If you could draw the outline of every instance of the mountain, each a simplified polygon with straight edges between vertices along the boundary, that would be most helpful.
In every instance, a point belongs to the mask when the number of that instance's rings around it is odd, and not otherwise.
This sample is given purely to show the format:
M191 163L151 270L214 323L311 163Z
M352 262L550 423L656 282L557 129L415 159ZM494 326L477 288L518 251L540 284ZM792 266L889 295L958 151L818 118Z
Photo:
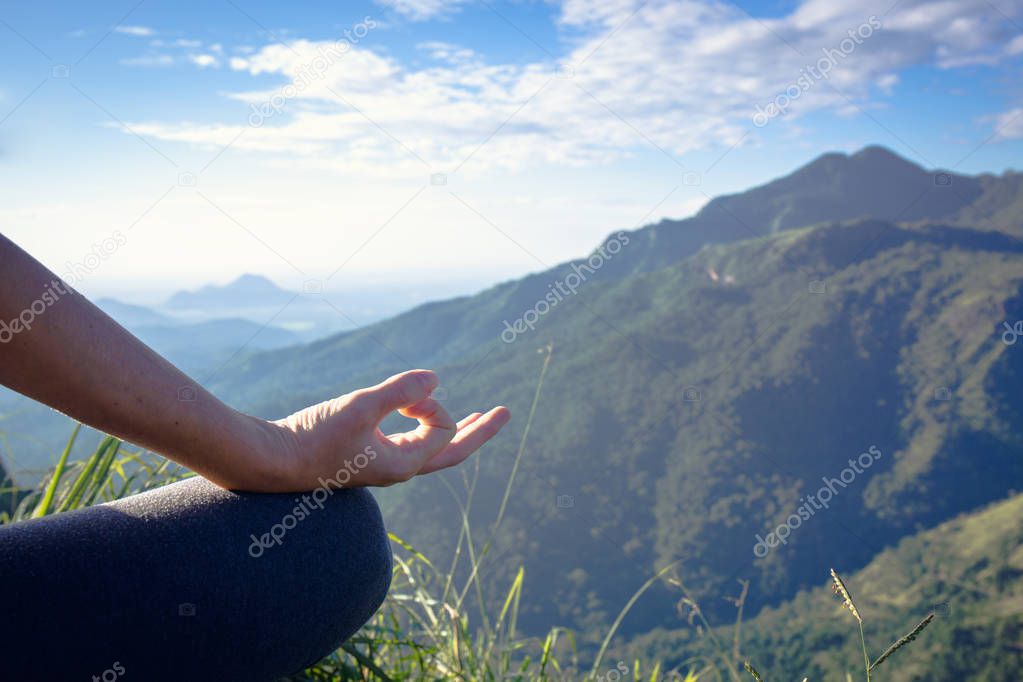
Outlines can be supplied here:
M226 360L241 348L249 352L277 348L299 343L303 336L282 328L239 318L220 318L197 322L192 322L169 316L143 306L128 304L109 298L96 300L96 305L152 348L187 372L201 373L210 366ZM249 285L254 290L263 288L264 283L242 284L234 290L236 294ZM243 280L269 282L258 277L246 275L237 281ZM186 296L186 292L181 292L174 297Z
M957 224L970 225L980 228L1011 233L1023 237L1023 221L1019 220L1023 212L1023 172L1008 172L1000 176L985 174L977 178L981 193L973 202L965 206L956 213L954 220Z
M171 325L141 325L130 329L135 335L148 345L187 372L201 374L211 366L227 360L238 352L252 352L296 345L303 339L299 334L277 327L261 324L247 320L227 318L194 323Z
M658 269L694 253L705 245L733 242L824 222L842 221L868 217L892 221L938 220L957 223L956 218L983 196L990 201L992 211L1004 203L1003 193L1013 197L1018 184L1014 176L977 178L936 170L929 171L896 155L884 147L871 146L853 154L833 153L825 154L788 175L744 192L715 198L693 217L683 220L665 220L637 231L634 236L638 248L630 247L627 257L613 264L612 269L622 274Z
M1015 682L1023 663L1023 497L1019 494L908 537L880 554L858 572L842 576L864 620L867 642L873 658L933 611L937 617L912 644L895 654L874 673L880 679L901 682L916 680L947 680L987 682ZM838 680L850 672L855 680L862 675L862 654L857 627L849 612L842 608L829 586L820 585L744 623L742 652L767 680ZM637 654L644 660L662 660L669 668L701 650L705 640L691 628L656 631L637 638L621 654L627 661ZM718 637L730 642L732 629L720 627ZM825 571L819 584L828 579Z
M169 309L190 309L195 310L228 309L235 307L274 306L283 306L296 297L297 293L285 291L264 276L245 274L225 285L206 285L195 291L180 291L169 298L165 305Z
M249 350L266 350L299 343L303 336L282 328L241 318L226 317L194 322L165 314L144 306L129 304L110 298L102 298L95 302L97 306L155 350L177 364L184 364L195 370L217 361L217 357L244 347ZM251 306L259 302L256 291L265 291L268 286L279 292L284 292L264 278L246 274L227 287L206 287L197 292L230 289L232 296L245 296L245 291L250 291L247 305ZM196 294L179 291L171 300L183 300ZM289 294L289 301L295 295Z
M95 305L123 326L129 328L146 325L155 326L174 324L172 319L144 306L129 304L110 298L102 298L94 301Z
M1011 237L947 226L907 227L870 220L824 226L704 250L673 267L580 291L577 301L549 312L532 337L507 345L498 340L440 369L453 412L504 402L520 417L527 414L540 359L535 348L554 343L554 355L505 521L493 543L497 574L523 564L539 599L523 610L522 621L536 627L561 622L599 633L653 568L682 560L687 583L717 612L725 604L715 598L739 577L752 581L751 614L816 582L829 562L855 569L903 537L1023 487L1023 413L1016 399L1023 360L999 339L1002 320L1023 319L1023 242ZM386 493L389 524L412 544L445 555L459 512L441 482L428 478ZM477 527L488 528L515 460L514 431L484 452L472 519ZM799 528L781 552L757 555L756 543L804 507L804 499L837 478L826 507ZM638 607L625 626L639 632L674 620L671 609L656 600ZM849 461L878 452L865 475L845 474ZM705 273L710 269L736 278L732 286L713 283ZM571 509L555 505L562 494L573 498Z
M715 200L690 220L662 222L614 237L622 248L556 305L538 305L583 259L466 297L422 306L395 318L300 347L250 355L224 369L211 388L240 408L273 417L418 365L439 369L448 407L457 414L495 403L508 404L519 419L482 454L471 520L485 530L492 524L508 477L517 472L511 502L490 548L496 584L506 584L523 564L535 599L522 609L521 622L538 630L556 622L599 633L655 567L682 560L686 579L699 596L718 595L739 576L752 581L751 614L817 583L829 563L858 569L901 539L1003 496L1023 482L1023 415L1016 399L1023 359L999 338L1003 321L1023 319L1023 216L1016 212L1018 175L938 178L878 147L848 155L826 155L792 174L744 194ZM440 477L429 477L380 493L394 531L431 555L446 556L455 538L461 512ZM842 476L851 458L879 451L871 471L842 487L831 507L806 523L781 551L756 556L754 547L828 480ZM552 342L555 351L522 461L515 467L517 436L528 412L545 346ZM655 596L628 617L625 632L638 633L675 622L670 602ZM507 344L501 333L532 310L536 323ZM962 222L971 214L989 220L976 228ZM719 612L725 604L714 596L706 608ZM460 487L459 472L445 478Z
M979 179L942 171L928 171L882 147L871 146L851 155L832 153L824 155L786 177L741 193L714 199L702 211L709 215L722 211L759 231L766 229L772 232L824 222L869 217L895 221L938 220L949 217L977 199L981 192Z
M368 292L357 287L338 285L337 289L324 292L318 279L305 282L302 292L285 290L264 276L245 274L225 285L207 285L193 291L180 291L172 295L161 307L161 311L180 320L207 322L228 318L239 318L263 325L271 324L297 334L302 341L308 342L382 318L412 306L406 300L417 296L405 287Z

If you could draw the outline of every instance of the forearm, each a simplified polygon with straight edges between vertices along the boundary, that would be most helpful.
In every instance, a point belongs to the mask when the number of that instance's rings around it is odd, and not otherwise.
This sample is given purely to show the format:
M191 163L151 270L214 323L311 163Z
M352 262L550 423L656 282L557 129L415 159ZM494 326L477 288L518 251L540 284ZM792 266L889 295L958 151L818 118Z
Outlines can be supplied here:
M267 476L255 454L263 448L266 434L252 418L231 409L170 364L5 237L0 234L0 325L0 359L0 383L93 427L161 453L216 482L224 480L223 471L238 471L238 458L252 452L254 482Z

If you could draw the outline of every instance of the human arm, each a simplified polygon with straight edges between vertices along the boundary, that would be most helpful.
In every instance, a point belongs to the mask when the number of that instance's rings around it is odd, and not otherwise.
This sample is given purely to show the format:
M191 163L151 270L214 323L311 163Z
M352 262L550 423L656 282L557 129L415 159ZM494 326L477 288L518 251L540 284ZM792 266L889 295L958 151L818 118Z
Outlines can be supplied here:
M498 406L484 415L472 414L457 426L441 405L429 396L438 383L435 373L418 369L391 377L383 383L329 400L278 421L262 420L230 408L128 332L10 240L0 234L0 383L93 427L163 454L223 487L252 491L283 492L311 490L351 461L368 447L377 455L351 475L347 486L387 485L459 463L493 436L511 418L507 409ZM378 427L381 420L396 409L421 423L413 432L385 436ZM186 387L188 400L179 399Z

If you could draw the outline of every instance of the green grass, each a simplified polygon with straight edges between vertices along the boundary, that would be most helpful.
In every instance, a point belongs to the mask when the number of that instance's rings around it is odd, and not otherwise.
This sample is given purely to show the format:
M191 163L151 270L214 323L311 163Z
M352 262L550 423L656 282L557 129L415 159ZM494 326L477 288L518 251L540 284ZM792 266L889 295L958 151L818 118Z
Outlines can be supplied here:
M554 625L542 637L519 630L520 605L527 594L527 575L521 566L498 599L487 594L486 574L495 564L490 558L491 541L480 541L468 520L480 471L478 457L461 471L465 485L464 497L449 484L449 490L461 509L461 526L451 561L441 566L401 538L390 535L395 549L392 587L382 607L356 635L311 668L288 678L286 682L352 680L368 682L439 680L544 682L558 680L681 682L747 680L746 671L759 681L760 676L743 655L742 619L750 582L740 581L742 592L733 601L737 613L730 638L723 629L713 627L671 563L649 577L623 606L599 644L580 652L574 631ZM0 490L16 501L11 510L0 513L0 525L50 515L122 498L192 476L188 471L150 452L125 450L123 441L106 436L91 455L82 461L68 461L82 425L76 425L54 469L33 491ZM609 662L610 646L623 620L644 592L662 579L683 594L678 604L688 610L690 623L696 626L704 645L669 669L656 659ZM520 460L526 455L526 445L554 348L547 346L527 419L497 517L487 534L493 538L502 522ZM928 620L891 646L872 666L864 653L868 682L870 670L917 637Z

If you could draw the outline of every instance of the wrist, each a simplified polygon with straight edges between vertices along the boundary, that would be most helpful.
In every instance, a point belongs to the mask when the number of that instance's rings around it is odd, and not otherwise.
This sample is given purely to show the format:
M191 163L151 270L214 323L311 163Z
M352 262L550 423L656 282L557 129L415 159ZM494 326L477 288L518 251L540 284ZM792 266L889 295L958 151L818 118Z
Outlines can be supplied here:
M227 482L224 486L233 489L263 492L283 492L289 489L288 448L286 431L273 422L233 410L235 425L228 439L224 460Z
M210 400L203 400L202 394L193 405L201 408L195 414L201 415L197 423L193 422L191 432L178 432L181 437L174 452L163 453L219 486L227 489L273 493L280 484L284 473L280 454L278 429L269 422L233 409L207 393Z

